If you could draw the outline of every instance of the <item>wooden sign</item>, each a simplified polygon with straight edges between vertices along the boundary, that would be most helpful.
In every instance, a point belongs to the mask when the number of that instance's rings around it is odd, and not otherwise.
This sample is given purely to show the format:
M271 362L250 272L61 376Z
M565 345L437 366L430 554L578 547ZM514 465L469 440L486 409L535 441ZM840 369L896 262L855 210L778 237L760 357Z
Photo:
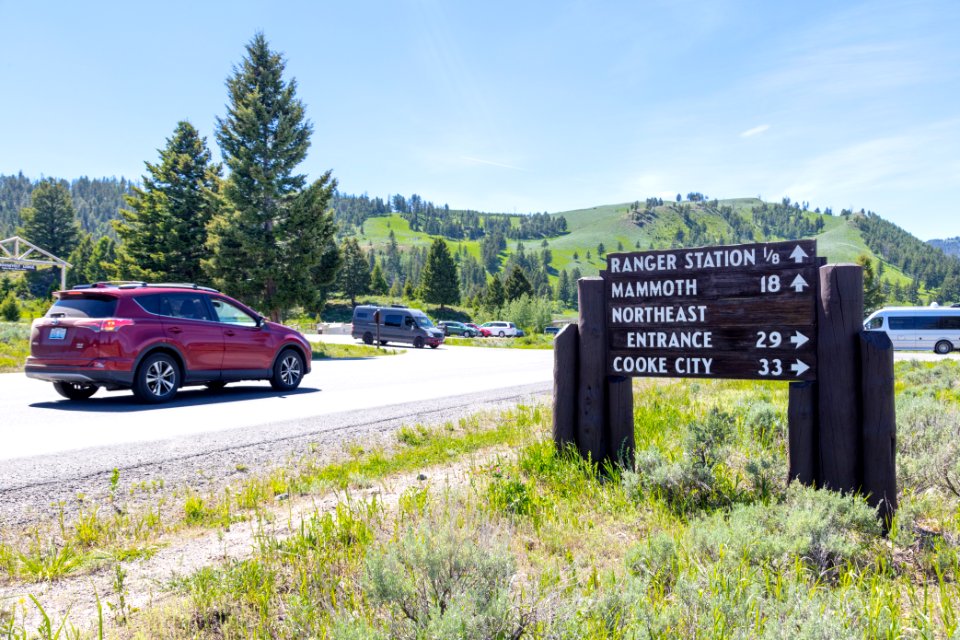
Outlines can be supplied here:
M608 254L608 269L600 274L604 280L607 375L794 380L811 380L816 378L816 290L818 279L815 240L643 252Z

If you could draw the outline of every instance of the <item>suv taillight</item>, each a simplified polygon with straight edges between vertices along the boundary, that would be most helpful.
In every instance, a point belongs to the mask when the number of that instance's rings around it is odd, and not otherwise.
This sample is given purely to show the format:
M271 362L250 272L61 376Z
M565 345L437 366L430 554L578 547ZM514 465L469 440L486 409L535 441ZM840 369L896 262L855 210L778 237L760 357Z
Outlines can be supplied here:
M115 318L109 318L101 320L92 320L77 322L76 326L87 328L97 332L116 332L122 327L134 325L135 321L133 319Z

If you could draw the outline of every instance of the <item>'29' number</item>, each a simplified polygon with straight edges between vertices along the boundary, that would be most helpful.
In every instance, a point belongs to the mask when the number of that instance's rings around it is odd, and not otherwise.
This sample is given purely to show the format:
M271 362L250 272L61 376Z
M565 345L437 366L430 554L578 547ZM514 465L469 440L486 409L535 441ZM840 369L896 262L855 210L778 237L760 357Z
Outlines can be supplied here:
M775 331L769 332L761 331L757 331L758 338L756 344L756 348L778 348L782 343L782 336L780 332Z

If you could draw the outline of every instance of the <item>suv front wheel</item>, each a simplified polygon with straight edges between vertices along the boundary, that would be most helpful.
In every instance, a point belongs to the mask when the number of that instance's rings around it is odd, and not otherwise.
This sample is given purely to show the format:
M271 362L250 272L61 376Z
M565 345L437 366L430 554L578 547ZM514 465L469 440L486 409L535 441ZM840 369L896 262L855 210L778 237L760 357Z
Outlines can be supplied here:
M162 353L158 353L149 356L142 362L136 373L133 389L135 396L141 401L151 403L159 403L171 400L176 394L180 384L180 371L177 362L169 355Z
M302 380L304 369L304 364L303 359L298 352L292 349L285 349L277 359L274 365L273 375L270 381L272 387L276 390L285 391L289 391L297 388Z

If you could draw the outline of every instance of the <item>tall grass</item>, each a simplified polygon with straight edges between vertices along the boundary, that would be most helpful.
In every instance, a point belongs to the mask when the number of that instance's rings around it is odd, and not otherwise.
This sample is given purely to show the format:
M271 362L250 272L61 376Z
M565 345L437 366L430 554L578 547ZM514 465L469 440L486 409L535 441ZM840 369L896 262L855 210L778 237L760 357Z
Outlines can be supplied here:
M175 583L181 606L143 611L130 619L141 637L402 638L951 638L960 633L960 499L933 469L953 469L957 403L950 393L957 371L933 366L898 365L898 375L911 381L897 396L901 442L900 508L888 538L882 537L876 515L861 497L785 484L786 394L783 385L724 382L638 383L636 399L637 466L600 470L571 450L557 451L549 437L550 414L544 407L524 408L511 418L513 452L475 468L467 487L444 489L415 484L394 502L378 499L342 501L334 510L307 515L285 539L261 535L252 557L199 571ZM415 426L402 431L396 452L357 452L354 460L310 477L340 486L351 477L410 469L412 451L421 465L457 458L450 428Z

